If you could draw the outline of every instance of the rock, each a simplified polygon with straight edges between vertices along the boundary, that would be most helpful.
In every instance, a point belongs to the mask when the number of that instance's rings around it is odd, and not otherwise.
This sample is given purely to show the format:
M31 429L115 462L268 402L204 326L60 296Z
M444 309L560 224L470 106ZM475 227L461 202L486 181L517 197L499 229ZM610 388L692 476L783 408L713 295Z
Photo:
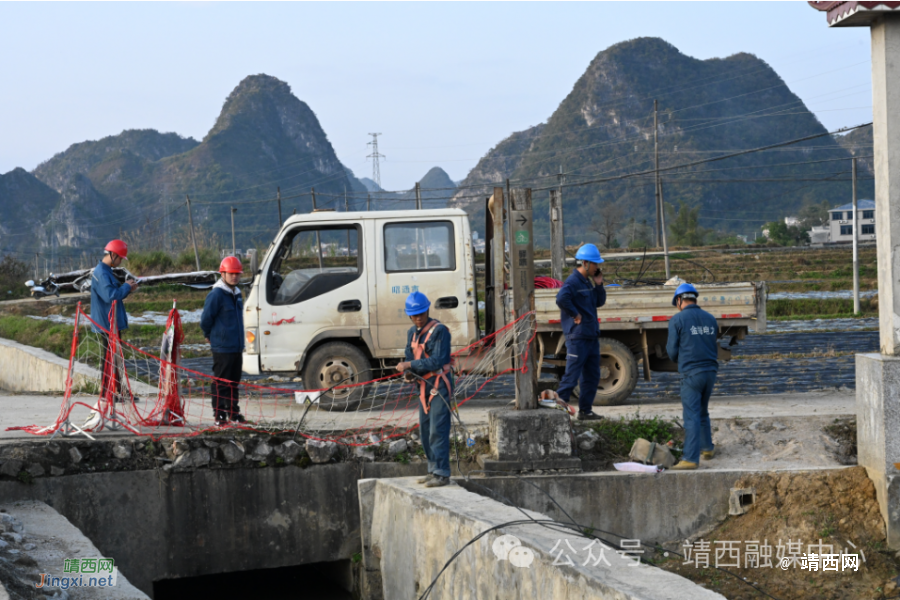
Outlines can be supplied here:
M83 456L79 449L75 447L71 447L68 452L70 459L72 463L77 464L81 462L83 458Z
M302 446L293 440L289 440L275 447L275 451L276 455L282 458L286 462L293 462L302 450Z
M755 421L749 425L748 428L749 430L756 431L759 427L759 422L757 421Z
M7 459L0 468L0 474L5 475L12 477L16 477L20 471L23 465L23 461L18 459Z
M302 382L302 378L300 377L294 377L292 380L292 382L296 383L300 383Z
M378 444L382 441L381 440L378 435L374 434L375 433L370 433L367 439L369 443L374 445Z
M203 440L203 443L205 447L212 449L218 448L221 444L217 442L210 440Z
M591 440L596 441L600 439L600 436L595 431L591 429L587 429L579 434L576 438L577 441Z
M18 544L22 542L23 536L19 533L11 532L7 532L2 534L2 538L9 542Z
M190 452L191 448L190 444L188 442L178 439L180 440L174 440L171 446L172 454L171 458L177 457L189 452Z
M33 550L37 547L36 544L32 543L28 543L23 545L23 549L27 551L29 551Z
M416 432L414 432L410 434L410 439L414 441L418 441L420 437L418 433Z
M0 539L0 550L4 549L9 546L9 543L7 541Z
M130 445L123 443L118 443L113 446L112 451L113 456L118 459L127 459L131 457L132 453L132 449Z
M232 464L240 461L244 458L245 452L243 445L241 443L232 440L222 445L221 450L224 459L227 463Z
M375 460L374 452L367 450L364 447L358 446L354 448L354 456L362 460L373 461Z
M31 463L26 467L26 471L34 477L40 477L45 474L45 470L43 466L39 463Z
M206 448L199 448L183 454L178 457L173 465L175 470L184 470L193 468L197 468L208 465L210 461L210 450Z
M52 476L59 476L64 475L65 471L65 469L55 466L51 466L50 468L50 472Z
M390 443L388 447L388 452L389 456L395 456L408 450L408 446L405 439L400 439Z
M255 461L264 461L272 452L272 448L266 441L261 441L251 452L248 456L249 459Z
M45 451L49 453L54 455L58 455L60 451L60 449L58 445L54 443L50 443L45 447Z
M309 439L305 443L306 450L309 455L312 462L320 464L329 462L333 458L337 451L337 446L334 442Z
M585 439L578 442L579 448L586 451L593 450L596 445L596 441L592 439Z

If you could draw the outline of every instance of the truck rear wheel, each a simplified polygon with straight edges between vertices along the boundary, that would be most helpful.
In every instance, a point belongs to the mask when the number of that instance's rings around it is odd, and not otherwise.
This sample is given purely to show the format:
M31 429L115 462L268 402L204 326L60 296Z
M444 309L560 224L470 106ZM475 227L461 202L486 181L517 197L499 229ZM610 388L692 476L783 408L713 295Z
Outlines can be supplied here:
M638 367L637 362L631 350L620 341L609 338L599 338L601 355L600 364L600 380L595 398L593 402L593 406L612 406L625 404L636 386L638 379ZM580 395L580 386L576 386L573 395Z
M351 387L339 387L323 393L319 400L319 407L331 411L356 410L367 393L368 385L355 385L371 380L370 363L364 353L351 344L343 342L331 342L317 348L309 358L302 376L304 387L311 389L327 389L336 386L353 386Z

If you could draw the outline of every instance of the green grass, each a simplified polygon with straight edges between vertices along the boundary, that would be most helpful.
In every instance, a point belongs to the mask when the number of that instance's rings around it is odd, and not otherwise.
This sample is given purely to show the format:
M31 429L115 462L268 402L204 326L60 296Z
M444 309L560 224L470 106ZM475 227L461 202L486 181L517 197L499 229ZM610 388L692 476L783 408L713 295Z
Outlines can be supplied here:
M790 299L768 300L766 307L767 318L774 320L798 319L833 318L853 317L853 299L844 299L830 298L828 299ZM862 316L878 316L877 302L870 299L860 299L860 307Z
M608 452L617 456L627 456L636 440L640 438L661 444L680 437L680 429L672 422L656 416L648 418L641 418L639 412L632 417L621 417L617 419L607 419L591 424L590 428L600 435L601 439L600 445Z
M68 359L70 355L74 327L69 325L48 322L15 315L0 316L0 338L9 339L27 345L41 348L63 358Z

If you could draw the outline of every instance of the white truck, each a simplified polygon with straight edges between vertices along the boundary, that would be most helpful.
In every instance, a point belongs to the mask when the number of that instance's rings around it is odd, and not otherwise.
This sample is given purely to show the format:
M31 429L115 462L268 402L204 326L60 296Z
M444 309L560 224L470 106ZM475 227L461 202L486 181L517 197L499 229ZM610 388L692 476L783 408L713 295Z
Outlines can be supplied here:
M415 290L424 292L432 302L432 316L444 323L452 334L453 351L461 350L480 339L474 253L468 215L459 208L409 211L352 212L319 211L291 217L284 223L255 274L245 305L246 348L242 366L248 374L265 373L300 376L306 389L324 389L342 383L360 383L379 377L403 359L409 320L404 311L405 296ZM676 312L671 303L673 288L664 286L608 287L607 305L600 309L601 378L595 405L624 404L637 383L639 361L648 380L652 371L672 371L675 365L666 357L667 320ZM698 286L701 305L719 320L719 339L730 338L731 346L752 330L765 331L765 289L763 284L735 283ZM561 374L565 364L565 341L555 300L557 289L540 289L535 292L539 372ZM320 399L324 406L350 408L357 405L364 390L359 387L334 390ZM727 361L731 351L723 349L719 357Z

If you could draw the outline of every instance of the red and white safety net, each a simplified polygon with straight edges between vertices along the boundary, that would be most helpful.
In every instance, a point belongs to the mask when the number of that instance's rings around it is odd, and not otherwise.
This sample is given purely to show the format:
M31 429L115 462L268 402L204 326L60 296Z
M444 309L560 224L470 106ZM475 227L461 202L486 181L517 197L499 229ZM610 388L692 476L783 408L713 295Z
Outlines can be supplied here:
M178 309L171 309L157 355L122 340L115 326L115 302L110 315L110 331L92 321L79 304L76 313L65 393L56 419L52 424L10 427L37 435L94 435L106 432L128 433L155 438L194 435L223 428L216 423L213 401L214 390L225 381L180 364L184 334ZM226 427L253 431L294 432L306 438L328 440L349 445L369 445L375 435L379 440L406 435L418 425L420 399L418 382L408 382L398 373L388 372L384 377L366 382L371 373L350 373L346 381L326 390L266 386L244 381L236 384L239 410L247 422L229 422ZM469 402L497 378L523 369L535 332L534 313L528 313L490 336L454 353L454 398L448 400L459 406Z

